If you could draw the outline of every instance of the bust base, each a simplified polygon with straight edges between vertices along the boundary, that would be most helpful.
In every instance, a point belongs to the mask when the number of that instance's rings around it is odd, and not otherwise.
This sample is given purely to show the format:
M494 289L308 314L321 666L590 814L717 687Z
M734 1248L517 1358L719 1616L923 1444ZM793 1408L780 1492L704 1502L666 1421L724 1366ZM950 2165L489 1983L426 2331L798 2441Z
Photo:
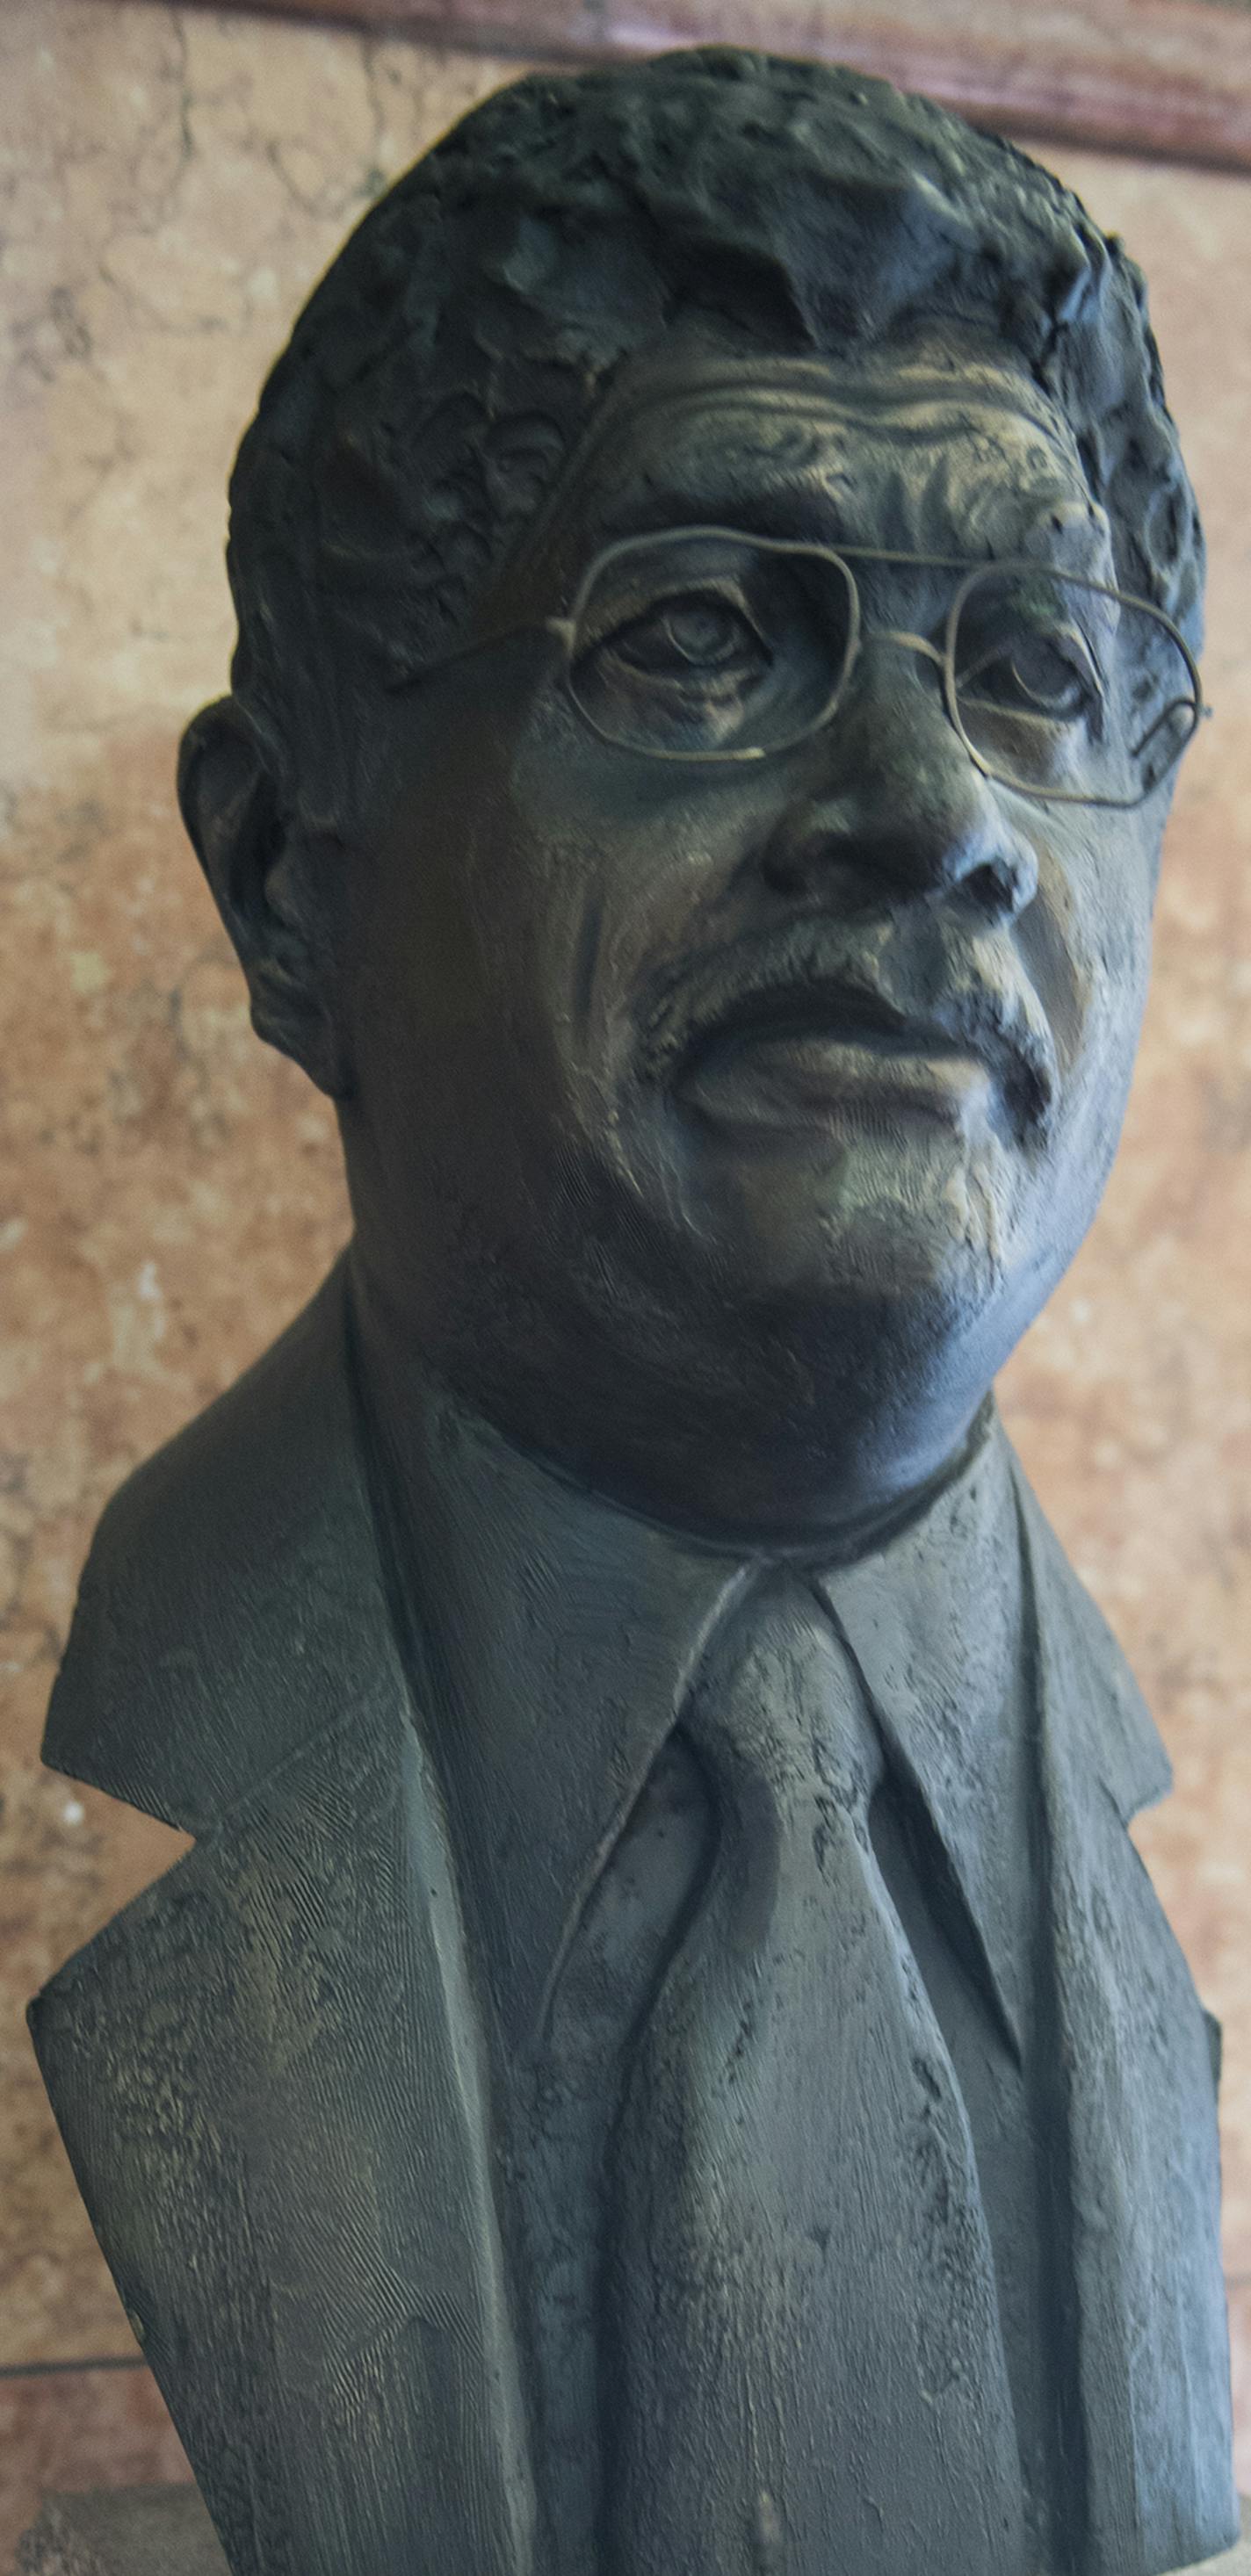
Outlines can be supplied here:
M229 2576L228 2565L197 2489L165 2486L49 2496L39 2517L18 2548L17 2576ZM1176 2576L1251 2576L1251 2504L1243 2501L1241 2538L1230 2551L1196 2564Z

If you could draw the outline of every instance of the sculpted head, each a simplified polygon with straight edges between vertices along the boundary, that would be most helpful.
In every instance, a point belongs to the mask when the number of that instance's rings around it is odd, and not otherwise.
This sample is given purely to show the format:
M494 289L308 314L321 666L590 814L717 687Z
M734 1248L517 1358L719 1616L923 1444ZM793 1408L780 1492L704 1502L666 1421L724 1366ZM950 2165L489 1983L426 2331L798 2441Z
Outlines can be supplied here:
M1119 1134L1146 987L1152 900L1175 755L1191 728L1202 547L1135 268L1046 172L929 104L839 71L718 49L587 75L525 79L470 115L371 211L313 296L267 386L235 471L230 566L240 629L231 697L192 724L183 750L183 810L249 978L256 1026L337 1101L357 1227L357 1284L382 1316L507 1432L625 1500L687 1521L785 1532L872 1515L940 1468L1090 1225Z

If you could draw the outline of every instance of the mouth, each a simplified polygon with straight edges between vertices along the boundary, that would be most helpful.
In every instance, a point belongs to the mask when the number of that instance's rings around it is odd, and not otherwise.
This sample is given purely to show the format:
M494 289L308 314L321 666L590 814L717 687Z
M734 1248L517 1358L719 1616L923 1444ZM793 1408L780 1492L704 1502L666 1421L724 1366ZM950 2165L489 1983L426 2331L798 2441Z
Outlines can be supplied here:
M1055 1092L1054 1063L1038 1029L1029 1024L1015 996L981 981L966 983L938 1008L910 1010L869 982L842 972L753 984L720 999L694 1021L670 1063L669 1076L678 1099L719 1124L779 1129L839 1125L851 1118L883 1125L914 1119L960 1129L979 1119L1006 1120L1018 1139L1046 1124Z

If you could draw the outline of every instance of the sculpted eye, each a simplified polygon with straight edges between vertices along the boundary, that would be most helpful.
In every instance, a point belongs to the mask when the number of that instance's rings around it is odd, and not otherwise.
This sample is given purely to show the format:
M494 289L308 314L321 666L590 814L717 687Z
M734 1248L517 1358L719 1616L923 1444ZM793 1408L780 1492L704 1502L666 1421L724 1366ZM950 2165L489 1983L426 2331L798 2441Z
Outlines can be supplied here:
M686 678L763 666L769 657L759 635L740 612L716 596L693 594L666 601L620 630L611 640L611 651L631 668L658 677Z
M1102 695L1089 652L1079 635L1065 630L1051 634L1022 633L983 651L957 673L957 686L961 699L1068 724L1095 713Z
M800 576L786 546L776 550L736 533L711 528L624 541L600 559L576 604L567 673L568 694L593 731L611 743L664 758L760 758L769 748L798 738L834 695L849 636L848 576L840 569L818 597L819 580Z

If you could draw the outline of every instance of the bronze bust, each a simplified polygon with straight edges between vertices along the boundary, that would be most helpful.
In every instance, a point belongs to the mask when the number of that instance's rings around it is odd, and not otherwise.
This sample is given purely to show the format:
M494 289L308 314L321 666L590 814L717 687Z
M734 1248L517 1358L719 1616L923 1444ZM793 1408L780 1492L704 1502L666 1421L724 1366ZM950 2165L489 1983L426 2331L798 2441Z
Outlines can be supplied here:
M351 1247L300 1320L235 1388L127 1483L100 1523L47 1733L50 1763L192 1833L195 1849L62 1970L31 2010L42 2068L93 2221L238 2576L1160 2576L1235 2540L1215 2119L1215 2037L1124 1828L1168 1783L1165 1755L1114 1644L1044 1523L993 1414L992 1379L1084 1237L1115 1151L1146 985L1152 902L1172 778L1198 720L1202 545L1135 267L1046 171L932 105L843 72L720 48L509 87L461 123L371 211L307 304L241 448L233 485L234 685L186 734L182 810L249 981L255 1026L337 1101L354 1213Z

